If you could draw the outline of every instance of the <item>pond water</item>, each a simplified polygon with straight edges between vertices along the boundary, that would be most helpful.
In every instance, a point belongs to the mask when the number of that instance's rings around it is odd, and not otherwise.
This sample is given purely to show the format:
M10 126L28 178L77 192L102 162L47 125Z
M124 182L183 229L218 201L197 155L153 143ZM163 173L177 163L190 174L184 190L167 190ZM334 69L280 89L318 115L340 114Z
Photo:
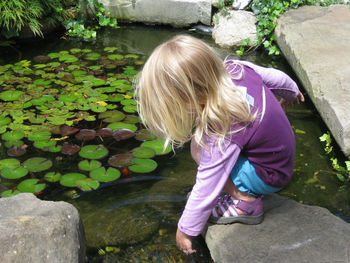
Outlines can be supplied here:
M190 156L188 144L183 149L177 150L175 154L160 155L153 158L159 165L155 171L143 174L125 172L118 180L103 184L97 191L83 192L76 188L65 188L56 184L37 197L47 200L63 200L72 204L79 210L86 232L89 262L212 262L208 251L201 237L194 239L194 246L199 252L191 256L184 255L177 249L175 241L176 225L185 204L185 198L195 181L196 167ZM348 221L350 217L350 187L343 187L334 174L328 157L324 152L323 147L318 138L328 130L309 100L305 103L286 111L295 132L297 148L294 176L289 186L279 193L290 197L301 203L326 207L333 213ZM105 47L117 47L118 54L138 54L140 60L145 60L154 47L174 35L182 33L192 34L214 45L210 36L184 30L128 25L116 30L106 30L100 33L96 41L86 42L59 39L55 36L49 37L43 41L29 42L20 47L21 59L32 60L34 56L75 48L90 49L94 52L102 52ZM286 72L296 79L284 58L272 59L264 54L254 53L243 58L261 65L276 67ZM74 155L70 156L50 153L49 157L55 160L55 167L64 174L68 171L75 171L69 167L76 167L81 158ZM111 142L107 145L111 152L121 153L136 147L141 143L133 139L123 141ZM222 56L230 55L232 50L218 49ZM38 151L33 149L25 155L38 156ZM14 55L2 63L15 63ZM4 180L1 186L2 191L10 187ZM2 148L2 159L7 158L6 149ZM102 163L108 167L105 159ZM94 141L96 145L102 142Z

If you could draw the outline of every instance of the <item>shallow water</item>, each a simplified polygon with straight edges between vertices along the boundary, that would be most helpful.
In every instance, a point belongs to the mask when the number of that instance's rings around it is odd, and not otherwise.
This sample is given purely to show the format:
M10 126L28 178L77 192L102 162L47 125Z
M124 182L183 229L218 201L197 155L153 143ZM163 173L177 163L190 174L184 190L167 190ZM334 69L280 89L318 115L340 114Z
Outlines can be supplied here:
M210 256L201 238L195 238L194 247L199 251L193 256L185 256L176 248L175 237L176 225L185 204L185 198L195 181L196 165L190 156L188 144L182 149L176 151L176 155L170 154L156 158L157 162L161 165L152 173L134 177L125 176L112 183L107 184L97 191L85 192L64 188L55 188L43 198L49 200L62 200L72 203L79 211L83 221L87 238L89 262L211 262ZM350 218L350 188L341 188L341 184L333 173L329 158L323 151L323 147L318 138L328 130L309 101L286 112L296 134L297 149L294 175L291 184L280 193L305 204L316 205L326 207L333 213L345 219ZM174 35L181 33L189 33L203 39L213 45L211 37L183 30L137 26L126 26L116 30L106 30L98 35L98 39L93 42L86 42L58 40L56 36L50 37L43 41L28 43L20 48L22 55L22 59L30 60L36 55L74 48L90 48L98 51L107 46L116 46L121 53L134 53L146 56L160 43ZM290 74L296 79L285 61L281 58L274 60L263 54L255 53L243 58L262 65L277 67ZM230 55L232 50L220 49L222 56ZM13 60L17 55L8 57Z

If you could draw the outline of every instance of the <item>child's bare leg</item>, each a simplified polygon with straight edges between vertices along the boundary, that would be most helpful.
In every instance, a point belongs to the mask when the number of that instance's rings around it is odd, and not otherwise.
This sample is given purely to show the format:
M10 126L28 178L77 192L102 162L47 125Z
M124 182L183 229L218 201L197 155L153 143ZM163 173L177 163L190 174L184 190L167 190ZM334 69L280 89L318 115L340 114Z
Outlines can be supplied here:
M257 199L256 198L256 197L252 195L250 195L246 192L239 191L237 187L233 184L231 177L229 177L224 187L224 191L229 194L234 198L238 200L241 200L251 202Z

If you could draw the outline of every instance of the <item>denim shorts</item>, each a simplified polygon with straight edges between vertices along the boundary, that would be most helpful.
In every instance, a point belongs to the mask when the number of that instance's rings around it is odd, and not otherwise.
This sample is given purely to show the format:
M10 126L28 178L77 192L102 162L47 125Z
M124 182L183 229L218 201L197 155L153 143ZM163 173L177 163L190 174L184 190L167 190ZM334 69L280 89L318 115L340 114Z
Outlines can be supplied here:
M237 161L230 174L232 180L234 184L239 190L243 192L247 192L251 195L258 196L263 194L267 194L279 191L281 188L272 187L263 182L256 173L256 172L254 167L244 155L240 155Z

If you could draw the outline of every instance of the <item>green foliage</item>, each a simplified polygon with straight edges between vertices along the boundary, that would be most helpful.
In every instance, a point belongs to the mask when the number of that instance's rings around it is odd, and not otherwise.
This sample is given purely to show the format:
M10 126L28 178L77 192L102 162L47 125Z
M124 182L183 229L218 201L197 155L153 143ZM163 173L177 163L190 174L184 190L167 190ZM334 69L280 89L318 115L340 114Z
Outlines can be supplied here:
M344 162L345 166L339 164L339 160L335 157L334 156L330 158L330 159L332 163L333 169L337 172L336 175L338 179L342 182L349 182L350 180L350 161L348 160ZM333 146L331 145L332 141L330 134L328 132L319 137L320 141L325 142L325 147L324 149L327 154L331 154L333 150Z
M0 35L8 39L17 36L24 26L28 26L34 35L43 36L41 29L42 26L40 22L44 21L54 25L63 21L68 18L68 14L64 7L64 0L2 0L0 3Z
M117 28L117 21L115 18L107 17L110 15L110 11L106 12L104 7L102 3L100 3L96 0L83 0L84 6L90 6L93 8L95 17L98 23L98 24L93 27L86 26L87 22L86 18L82 13L82 6L79 2L75 7L75 11L77 15L75 18L71 18L65 21L64 24L67 30L67 35L70 36L86 39L92 39L96 38L97 32L96 30L102 27L110 27Z

